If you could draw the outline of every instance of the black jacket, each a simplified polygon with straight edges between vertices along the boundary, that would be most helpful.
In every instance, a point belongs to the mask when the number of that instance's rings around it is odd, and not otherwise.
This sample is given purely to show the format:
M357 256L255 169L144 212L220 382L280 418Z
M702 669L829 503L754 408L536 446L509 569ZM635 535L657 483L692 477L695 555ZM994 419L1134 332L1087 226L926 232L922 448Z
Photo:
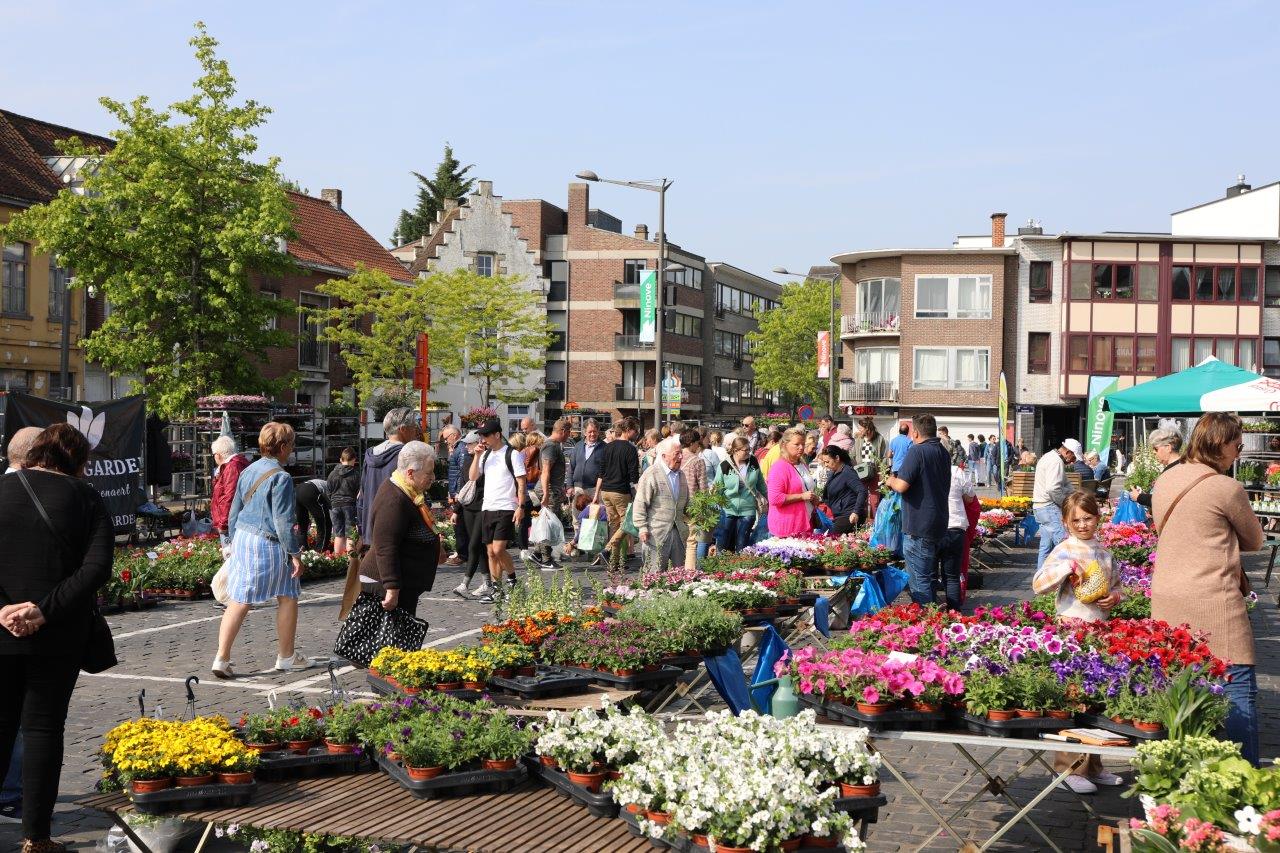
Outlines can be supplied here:
M868 505L868 491L851 466L846 465L828 478L823 495L824 501L835 517L847 517L856 512L860 520L865 518Z
M635 445L623 439L617 439L604 446L600 466L599 476L602 480L601 491L628 494L639 480L639 466L638 455Z
M334 507L347 507L355 505L360 486L360 478L358 469L354 466L339 464L332 469L327 479L330 505Z

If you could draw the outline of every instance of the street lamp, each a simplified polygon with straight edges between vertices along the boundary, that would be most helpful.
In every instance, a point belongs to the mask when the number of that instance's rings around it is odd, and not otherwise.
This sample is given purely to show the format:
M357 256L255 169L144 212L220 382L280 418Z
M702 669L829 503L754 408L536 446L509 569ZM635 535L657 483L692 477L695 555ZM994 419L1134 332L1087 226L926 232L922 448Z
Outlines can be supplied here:
M830 282L829 350L829 365L827 413L834 417L836 412L835 401L835 380L836 362L835 350L837 338L836 333L836 285L840 278L840 272L826 274L800 273L792 272L782 266L773 267L774 274L797 276L807 279L826 280Z
M593 170L581 170L575 176L585 181L605 183L657 192L659 197L658 228L658 252L657 285L655 312L655 382L654 405L655 427L660 427L662 423L662 400L663 354L662 345L664 308L663 292L665 285L665 260L666 251L665 228L665 192L674 182L665 178L647 180L623 181L600 178Z

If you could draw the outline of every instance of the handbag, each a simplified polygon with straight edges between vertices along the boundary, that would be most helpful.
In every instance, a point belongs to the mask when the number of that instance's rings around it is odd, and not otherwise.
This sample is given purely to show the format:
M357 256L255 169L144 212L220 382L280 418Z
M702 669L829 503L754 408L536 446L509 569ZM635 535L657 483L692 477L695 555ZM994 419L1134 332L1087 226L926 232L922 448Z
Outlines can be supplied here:
M100 673L118 664L111 630L96 603L91 606L89 632L81 662L81 670L91 674ZM35 493L22 470L15 472L34 504L43 522L53 537L59 551L66 555L70 554L64 539L57 531L43 505Z
M232 557L228 546L223 563L210 581L210 586L213 597L218 602L225 605L231 600L229 588L229 578L232 562ZM274 468L264 473L251 485L242 502L247 503L263 483L277 472L278 468Z
M588 553L598 553L604 550L609 538L607 518L603 517L603 506L599 504L592 504L588 511L588 516L581 521L578 540L578 548Z
M421 649L428 630L428 623L398 607L390 611L385 610L378 596L367 592L360 592L335 642L334 654L365 669L382 648L393 647L406 651L415 651Z
M466 507L470 505L475 501L477 490L476 485L477 481L469 479L461 486L456 494L456 502L462 507Z

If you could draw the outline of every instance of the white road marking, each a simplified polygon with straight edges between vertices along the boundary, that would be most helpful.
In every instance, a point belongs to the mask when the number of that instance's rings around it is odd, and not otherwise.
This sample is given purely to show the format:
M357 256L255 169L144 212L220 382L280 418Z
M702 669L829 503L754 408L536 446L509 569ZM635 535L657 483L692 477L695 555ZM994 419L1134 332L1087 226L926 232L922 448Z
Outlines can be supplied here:
M229 680L218 679L210 674L207 680L202 675L200 684L193 689L212 687L217 688L228 687L251 690L261 693L273 691L286 693L293 692L311 694L329 694L329 687L297 687L289 685L279 685L263 681L253 681L245 677ZM145 681L180 684L184 684L187 679L176 677L140 675L105 672L96 674L82 673L82 677L91 678L104 678L128 681ZM374 696L372 692L347 691L349 695Z
M482 628L475 628L448 636L440 638L424 644L423 648L430 648L440 646L452 641L481 633Z
M137 636L150 634L187 626L220 620L223 616L219 613L212 616L182 621L164 625L140 629L132 631L113 634L113 639L117 641Z

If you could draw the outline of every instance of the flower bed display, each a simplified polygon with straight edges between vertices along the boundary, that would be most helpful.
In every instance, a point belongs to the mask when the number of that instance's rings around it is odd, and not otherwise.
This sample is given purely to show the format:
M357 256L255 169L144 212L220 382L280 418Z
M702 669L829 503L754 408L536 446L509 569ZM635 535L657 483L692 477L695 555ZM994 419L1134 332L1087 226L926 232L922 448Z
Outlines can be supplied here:
M965 689L964 679L956 673L945 669L927 657L897 656L851 648L821 652L813 647L806 647L785 655L775 666L775 676L790 674L798 693L839 700L847 704L856 703L860 711L870 714L890 710L893 703L908 702L921 706L920 710L937 711L944 700L961 696Z
M201 717L190 721L173 721L142 718L118 725L106 734L100 753L104 767L103 789L124 787L131 796L158 792L174 787L200 787L218 784L240 786L251 784L258 761L257 754L237 738L225 719L220 717Z
M978 527L980 535L991 536L1001 533L1014 525L1018 519L1012 511L1000 508L986 510L980 513Z
M552 610L542 610L529 615L482 626L482 640L486 645L495 643L521 645L537 652L545 640L554 634L593 624L603 618L603 612L596 608L586 608L577 614Z
M120 578L127 572L130 578L129 583L147 595L185 598L208 597L210 581L224 562L216 533L192 537L177 537L145 549L118 549L115 558L115 570Z
M853 533L841 536L810 535L767 539L743 549L740 553L749 558L763 559L772 566L797 568L807 573L826 571L870 571L897 561L894 553L881 546L871 546L865 538Z
M329 551L305 550L300 553L299 557L304 567L304 577L312 580L339 577L346 577L349 565L349 558L346 554L336 555Z
M980 507L984 510L1000 509L1020 514L1025 514L1031 511L1032 501L1031 497L1017 496L996 497L998 498L983 497L979 498Z
M408 652L392 647L383 648L370 663L370 672L387 680L393 685L411 694L434 689L441 692L466 688L482 689L492 673L491 659L482 654L480 648L463 646L448 650L426 649Z

